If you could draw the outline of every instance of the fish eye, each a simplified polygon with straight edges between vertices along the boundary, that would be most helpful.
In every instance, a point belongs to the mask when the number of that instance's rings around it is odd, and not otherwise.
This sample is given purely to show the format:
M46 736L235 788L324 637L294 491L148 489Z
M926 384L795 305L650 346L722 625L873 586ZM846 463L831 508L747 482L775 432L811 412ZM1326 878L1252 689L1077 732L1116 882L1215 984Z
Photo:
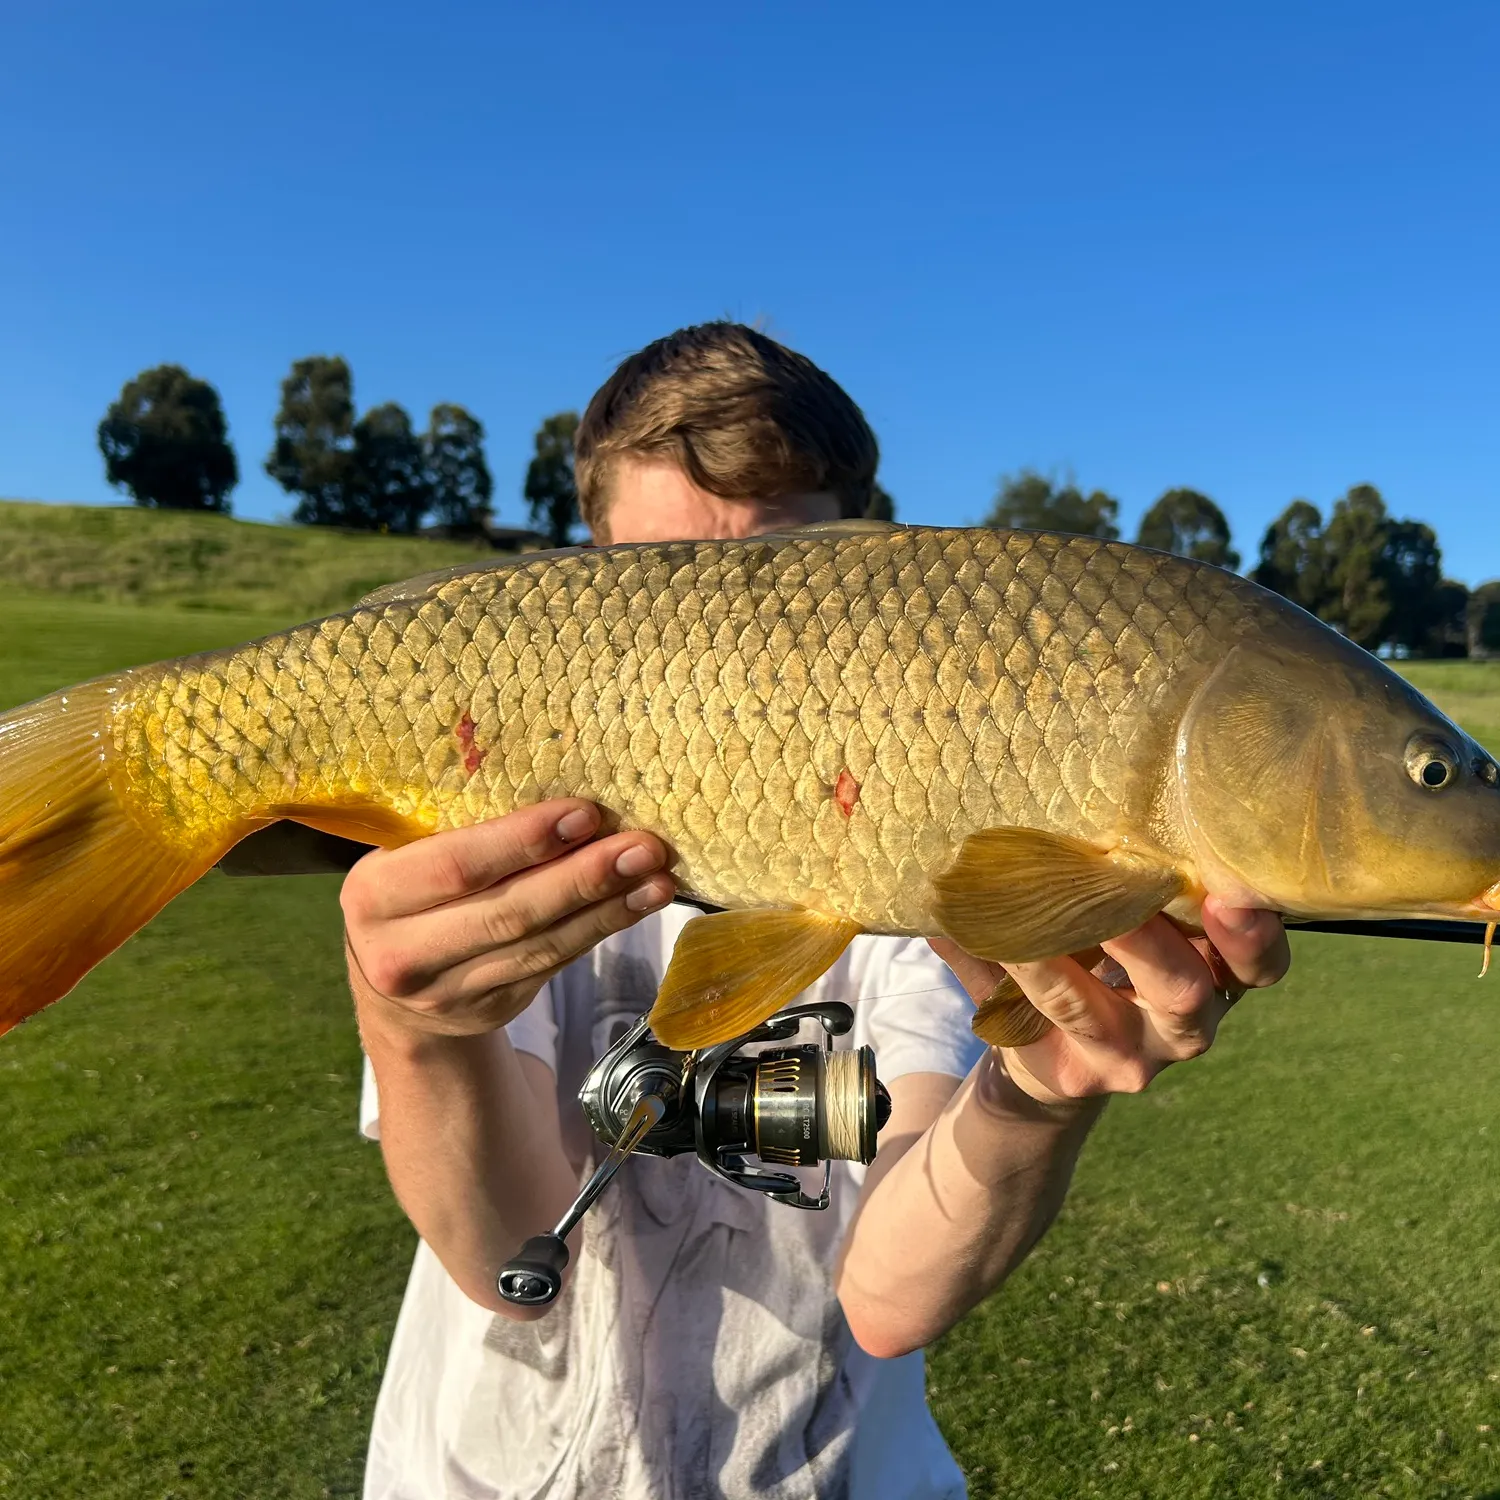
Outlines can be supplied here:
M1450 785L1458 778L1459 764L1457 756L1450 746L1440 738L1424 734L1414 736L1407 746L1405 762L1409 774L1417 784L1428 790L1439 791Z

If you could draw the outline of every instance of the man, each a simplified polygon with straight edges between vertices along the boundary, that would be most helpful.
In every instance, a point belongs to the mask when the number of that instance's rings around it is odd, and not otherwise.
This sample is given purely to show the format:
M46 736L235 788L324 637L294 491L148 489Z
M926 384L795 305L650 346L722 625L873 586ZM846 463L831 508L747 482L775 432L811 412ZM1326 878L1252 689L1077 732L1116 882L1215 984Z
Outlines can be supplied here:
M570 1283L540 1318L498 1300L496 1273L524 1238L555 1222L587 1170L588 1137L572 1095L582 1071L649 1003L683 921L661 841L637 831L601 836L595 807L563 799L362 859L344 885L351 983L370 1069L365 1128L380 1137L394 1189L422 1237L375 1417L366 1486L368 1500L504 1497L852 1496L872 1500L963 1495L963 1481L925 1406L921 1349L992 1291L1033 1247L1061 1205L1079 1150L1108 1093L1141 1090L1167 1064L1202 1052L1237 994L1280 978L1288 963L1284 934L1273 915L1207 907L1208 943L1192 944L1162 917L1109 945L1110 984L1068 959L1015 967L1016 980L1057 1027L1043 1042L1005 1054L975 1044L967 1020L1003 972L939 943L861 937L809 994L857 1001L854 1043L871 1042L894 1105L872 1168L839 1167L829 1212L804 1215L719 1183L689 1158L630 1162L575 1240ZM746 327L721 323L680 331L626 360L591 402L577 433L577 474L583 515L598 543L741 536L864 512L875 480L877 444L854 402L812 363Z

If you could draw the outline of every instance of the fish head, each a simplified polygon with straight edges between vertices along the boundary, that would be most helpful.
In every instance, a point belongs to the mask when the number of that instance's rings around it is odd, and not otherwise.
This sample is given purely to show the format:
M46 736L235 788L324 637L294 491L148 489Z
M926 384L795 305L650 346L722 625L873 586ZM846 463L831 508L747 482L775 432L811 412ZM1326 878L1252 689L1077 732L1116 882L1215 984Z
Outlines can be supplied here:
M1422 917L1490 920L1500 908L1500 778L1495 759L1405 680L1368 653L1310 619L1307 628L1245 641L1232 650L1199 691L1182 721L1176 749L1177 790L1204 886L1222 897L1307 918Z

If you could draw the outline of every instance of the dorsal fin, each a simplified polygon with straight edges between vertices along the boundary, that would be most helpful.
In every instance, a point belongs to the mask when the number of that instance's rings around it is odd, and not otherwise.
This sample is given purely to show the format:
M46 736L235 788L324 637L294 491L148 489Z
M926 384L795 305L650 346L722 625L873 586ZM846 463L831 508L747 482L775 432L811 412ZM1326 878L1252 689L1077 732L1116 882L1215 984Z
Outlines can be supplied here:
M576 554L587 549L578 546L524 553L491 563L465 563L416 575L411 578L383 585L358 600L357 608L381 608L398 603L414 603L428 598L436 589L457 578ZM868 518L848 518L812 523L802 526L777 530L764 535L789 538L833 534L879 534L905 529L900 523Z
M383 585L358 600L357 608L381 608L398 603L410 603L425 599L444 584L465 576L492 572L497 570L573 554L585 549L576 546L509 555L492 561L466 562L447 568L426 572L407 579Z
M817 522L796 527L780 528L770 535L793 537L833 534L867 534L886 533L906 529L901 523L879 519L856 517Z
M429 596L434 590L450 580L472 573L489 571L490 565L465 563L449 568L422 573L411 578L386 584L365 595L358 601L356 608L381 608L398 603L419 601Z

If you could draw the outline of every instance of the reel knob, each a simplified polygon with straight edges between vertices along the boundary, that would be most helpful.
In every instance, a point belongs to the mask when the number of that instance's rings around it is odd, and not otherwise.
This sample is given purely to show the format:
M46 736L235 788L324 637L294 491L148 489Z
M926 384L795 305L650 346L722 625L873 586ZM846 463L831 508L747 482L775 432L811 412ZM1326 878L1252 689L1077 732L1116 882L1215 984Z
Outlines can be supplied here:
M551 1303L558 1296L562 1283L562 1273L569 1261L569 1252L564 1240L553 1233L546 1233L528 1238L517 1254L500 1271L497 1287L505 1300L516 1305L543 1305Z

